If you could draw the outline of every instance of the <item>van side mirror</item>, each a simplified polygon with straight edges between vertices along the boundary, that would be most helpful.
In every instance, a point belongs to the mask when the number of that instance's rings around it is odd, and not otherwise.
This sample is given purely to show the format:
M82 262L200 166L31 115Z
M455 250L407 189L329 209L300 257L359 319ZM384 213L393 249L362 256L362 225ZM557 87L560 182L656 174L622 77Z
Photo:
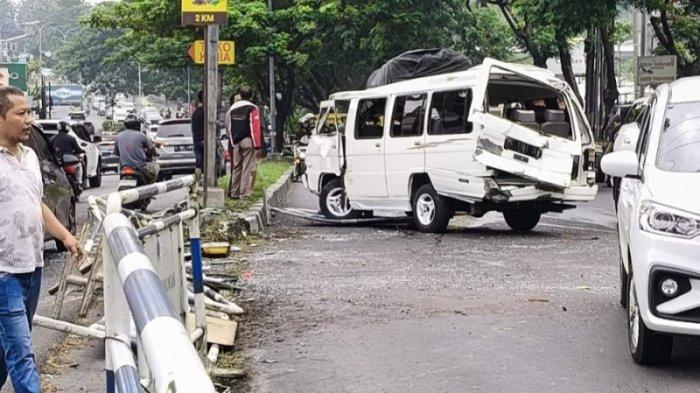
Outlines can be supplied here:
M603 156L601 163L601 168L603 172L611 176L622 178L627 177L639 178L639 160L635 151L616 151Z

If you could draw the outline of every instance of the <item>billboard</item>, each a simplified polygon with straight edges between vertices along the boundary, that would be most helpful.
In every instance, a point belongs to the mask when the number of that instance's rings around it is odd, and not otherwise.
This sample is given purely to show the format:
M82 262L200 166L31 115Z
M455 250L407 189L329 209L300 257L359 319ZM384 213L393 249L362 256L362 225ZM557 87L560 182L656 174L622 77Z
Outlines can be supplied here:
M7 85L13 86L18 88L27 93L27 64L23 63L0 63L0 86Z
M82 85L74 84L69 85L58 85L46 86L45 93L47 97L47 103L49 102L48 97L51 96L51 105L56 106L69 105L82 106L84 88Z
M664 83L669 83L675 80L677 76L677 60L676 56L649 56L645 57L637 57L637 85L646 85L657 86Z

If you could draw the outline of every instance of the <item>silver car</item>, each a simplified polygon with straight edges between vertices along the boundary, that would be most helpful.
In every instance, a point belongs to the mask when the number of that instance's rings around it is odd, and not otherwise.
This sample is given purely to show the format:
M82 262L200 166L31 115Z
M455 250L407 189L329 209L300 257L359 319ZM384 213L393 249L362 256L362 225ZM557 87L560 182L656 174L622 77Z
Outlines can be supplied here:
M160 167L159 176L160 179L168 179L177 174L189 174L194 173L196 164L193 147L193 141L191 129L191 119L186 118L184 119L165 120L158 125L158 130L155 136L154 143L157 150L158 156L156 161ZM217 145L217 155L216 168L217 176L224 176L226 169L224 162L225 151L218 142Z

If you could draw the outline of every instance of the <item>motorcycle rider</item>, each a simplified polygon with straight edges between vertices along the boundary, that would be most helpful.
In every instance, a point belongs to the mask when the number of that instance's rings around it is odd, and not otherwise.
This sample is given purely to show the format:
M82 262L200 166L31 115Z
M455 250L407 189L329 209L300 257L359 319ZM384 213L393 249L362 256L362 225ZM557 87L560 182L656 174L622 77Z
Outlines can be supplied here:
M76 166L75 180L77 185L80 189L84 189L83 169L82 158L85 152L78 144L76 139L69 134L69 127L68 123L64 121L60 121L58 125L58 134L51 138L50 143L58 157L62 158L64 154L68 154L73 155L79 158L81 162L79 162Z
M142 176L147 184L154 183L157 179L159 167L153 160L156 156L156 149L146 135L139 131L141 122L137 119L130 119L124 122L125 128L117 136L113 154L119 157L120 168L126 166L134 168Z

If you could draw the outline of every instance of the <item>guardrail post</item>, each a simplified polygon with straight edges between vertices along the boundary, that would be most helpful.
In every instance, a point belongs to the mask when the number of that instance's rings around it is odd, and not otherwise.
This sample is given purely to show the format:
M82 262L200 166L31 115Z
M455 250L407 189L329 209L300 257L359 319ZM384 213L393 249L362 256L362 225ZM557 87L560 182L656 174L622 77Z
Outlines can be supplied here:
M112 255L108 247L103 247L102 251L103 265L104 306L105 324L105 338L123 336L130 337L130 310L123 289L116 266L112 258ZM112 361L112 346L105 344L106 364L106 382L107 392L111 393L115 392L115 372L114 365ZM121 199L118 194L112 194L109 198L107 206L107 214L121 211Z
M197 196L197 181L190 186L188 198L188 207L197 211L195 217L189 221L190 247L191 251L192 273L194 294L195 316L195 325L197 329L201 329L204 333L202 339L202 345L199 346L199 352L202 359L206 356L206 312L202 265L201 244L199 223L200 217Z

